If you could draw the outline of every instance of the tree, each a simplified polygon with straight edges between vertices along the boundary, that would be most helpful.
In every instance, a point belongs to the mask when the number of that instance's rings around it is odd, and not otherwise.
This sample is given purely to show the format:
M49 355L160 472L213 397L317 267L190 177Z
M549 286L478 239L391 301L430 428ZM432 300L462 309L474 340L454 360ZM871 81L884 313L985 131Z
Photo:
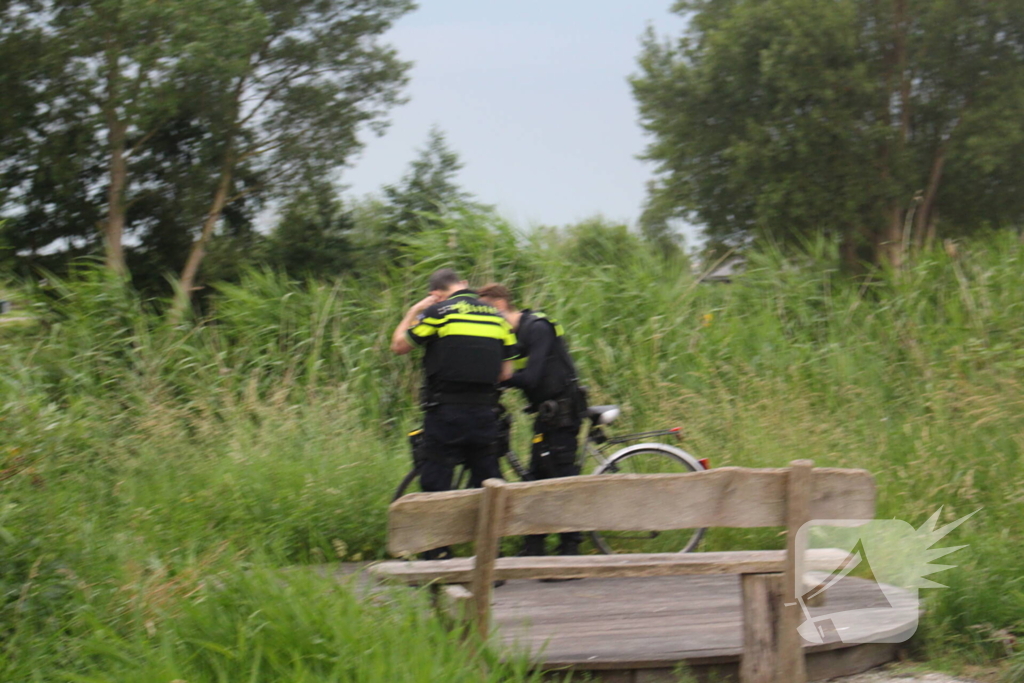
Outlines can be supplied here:
M18 247L34 251L62 239L87 250L101 240L109 269L127 275L124 241L133 214L139 221L152 223L151 217L137 209L141 197L154 192L153 178L139 178L140 167L153 167L151 143L187 129L180 121L196 115L199 87L220 66L210 55L228 54L236 33L223 27L242 26L252 18L252 9L234 0L160 0L86 0L78 2L14 0L0 8L5 30L0 33L0 52L12 52L12 99L18 111L32 111L14 126L0 128L0 144L17 147L18 153L5 157L6 179L16 189L5 200L15 217L10 230ZM184 158L178 166L192 167L196 160ZM166 163L167 145L158 159L155 163ZM192 127L190 132L202 136L210 131Z
M655 225L675 216L703 225L711 238L734 242L751 235L769 235L778 242L799 242L813 233L826 232L840 238L845 261L850 265L864 257L899 265L906 246L933 240L940 231L967 230L984 224L1005 225L1024 219L1023 175L1014 161L1024 148L1024 6L1014 0L680 0L673 10L690 17L689 31L676 43L663 42L648 31L632 85L644 126L653 139L645 156L657 163L657 178L649 195L647 220Z
M181 267L181 287L175 303L176 316L186 307L204 256L219 225L226 233L251 220L251 212L266 198L282 194L343 164L359 146L358 133L368 127L381 132L385 111L399 101L408 66L378 40L397 18L415 6L408 0L82 0L14 0L0 4L0 56L13 57L13 67L0 77L14 97L13 107L0 116L0 171L12 190L0 198L10 222L5 235L16 249L37 250L56 241L91 250L101 234L109 268L126 274L125 233L135 231L136 263Z
M208 211L183 268L171 318L177 318L186 307L207 246L227 205L254 191L285 191L314 178L323 177L332 169L343 164L360 145L356 133L367 124L382 130L381 119L387 108L399 102L398 93L406 81L407 64L398 59L394 50L376 41L398 18L415 7L410 0L261 0L258 20L240 28L238 47L224 63L205 94L217 102L211 122L220 168ZM261 178L256 184L240 184L238 170L248 164Z
M624 266L642 249L643 243L626 225L610 221L601 216L596 216L566 227L563 245L566 260L597 266L605 266L609 265Z
M444 134L436 127L432 127L428 135L427 144L410 164L410 168L397 185L384 186L384 195L387 206L387 216L385 220L385 241L394 244L426 227L434 227L438 223L430 218L434 215L441 216L450 211L473 206L471 194L463 190L455 181L455 177L463 165L457 153L449 149Z
M280 268L293 277L327 277L336 276L351 268L354 264L353 245L350 236L353 226L352 218L344 209L335 189L329 182L314 182L293 197L285 207L271 236L268 256L270 263Z

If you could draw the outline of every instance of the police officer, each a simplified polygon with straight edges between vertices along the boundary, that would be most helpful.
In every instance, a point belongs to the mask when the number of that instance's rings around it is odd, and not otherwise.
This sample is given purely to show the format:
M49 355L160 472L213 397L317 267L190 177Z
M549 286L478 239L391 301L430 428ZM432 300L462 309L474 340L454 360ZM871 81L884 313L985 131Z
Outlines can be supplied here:
M568 350L561 325L540 311L517 310L508 287L493 282L479 291L481 300L496 307L511 324L518 341L518 368L506 385L522 389L530 404L529 411L536 413L530 470L534 480L578 475L581 470L577 459L578 437L586 405L578 384L576 370ZM578 555L581 536L578 532L560 534L559 555ZM545 536L526 536L523 553L527 555L545 555Z
M501 478L498 462L498 383L512 377L512 359L516 353L515 338L510 325L495 308L482 302L454 270L445 267L430 276L428 296L411 307L393 333L390 350L399 355L408 354L415 346L424 347L424 383L422 401L425 410L423 432L423 461L420 465L420 483L423 491L442 491L451 489L454 466L462 462L470 469L472 482L477 485L488 478ZM427 554L428 559L447 556L447 548Z

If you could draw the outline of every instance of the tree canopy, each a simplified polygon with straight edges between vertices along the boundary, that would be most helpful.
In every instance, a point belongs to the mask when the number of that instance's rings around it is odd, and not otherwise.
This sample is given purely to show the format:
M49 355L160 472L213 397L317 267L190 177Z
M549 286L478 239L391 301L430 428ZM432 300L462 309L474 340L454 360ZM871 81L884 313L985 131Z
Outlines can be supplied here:
M1024 6L1018 0L680 0L672 10L691 19L687 32L677 40L663 40L649 30L632 83L643 125L652 139L645 156L657 163L657 178L648 196L647 221L654 224L679 216L704 225L709 237L730 242L759 235L790 243L824 231L840 239L847 262L865 258L899 263L906 246L984 227L1018 223L1024 216L1024 176L1015 161L1024 148Z
M402 236L416 233L425 226L433 225L430 216L445 214L449 211L472 205L472 195L464 190L456 183L455 176L464 167L458 154L448 146L444 133L436 126L430 129L425 147L421 149L398 184L385 186L384 193L387 214L385 230L388 241L400 240Z
M388 109L400 101L408 67L379 37L415 5L409 0L93 0L69 3L55 0L14 0L0 5L0 56L6 57L3 84L11 106L0 118L0 149L5 187L13 188L0 198L9 221L4 236L13 248L32 253L56 243L89 251L102 241L109 268L125 274L129 262L141 267L180 270L184 298L192 289L203 258L217 229L237 237L266 199L291 194L342 166L360 146L359 132L382 129ZM123 240L127 234L136 256L126 259Z

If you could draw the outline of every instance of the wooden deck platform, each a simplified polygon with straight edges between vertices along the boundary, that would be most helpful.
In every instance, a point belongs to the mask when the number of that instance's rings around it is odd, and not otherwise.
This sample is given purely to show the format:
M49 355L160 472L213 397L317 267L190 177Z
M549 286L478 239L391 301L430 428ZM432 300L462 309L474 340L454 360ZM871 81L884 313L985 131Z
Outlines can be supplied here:
M701 680L713 675L734 680L742 648L739 577L726 575L635 578L588 579L567 582L511 581L494 591L493 613L497 635L511 651L526 652L545 671L573 670L589 671L599 680L627 683L678 681L677 667L684 663ZM896 643L844 644L834 635L823 644L805 644L810 681L857 673L896 658ZM810 609L812 616L878 606L881 593L875 583L846 577L830 590L827 606ZM880 639L898 640L917 626L906 614L876 625Z

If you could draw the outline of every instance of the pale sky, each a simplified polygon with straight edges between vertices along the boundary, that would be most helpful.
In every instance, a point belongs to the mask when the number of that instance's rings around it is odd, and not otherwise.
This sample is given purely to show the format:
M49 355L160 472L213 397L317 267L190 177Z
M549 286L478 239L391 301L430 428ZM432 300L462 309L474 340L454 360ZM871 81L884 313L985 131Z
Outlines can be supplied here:
M458 181L481 202L496 205L502 214L520 226L569 224L597 214L635 224L653 168L636 158L646 145L627 77L636 71L641 35L650 22L660 34L680 35L685 21L669 12L670 0L420 0L420 8L401 19L386 37L404 59L413 61L408 103L391 111L391 126L382 138L365 134L366 148L342 177L349 194L362 195L398 181L436 123L465 164Z

